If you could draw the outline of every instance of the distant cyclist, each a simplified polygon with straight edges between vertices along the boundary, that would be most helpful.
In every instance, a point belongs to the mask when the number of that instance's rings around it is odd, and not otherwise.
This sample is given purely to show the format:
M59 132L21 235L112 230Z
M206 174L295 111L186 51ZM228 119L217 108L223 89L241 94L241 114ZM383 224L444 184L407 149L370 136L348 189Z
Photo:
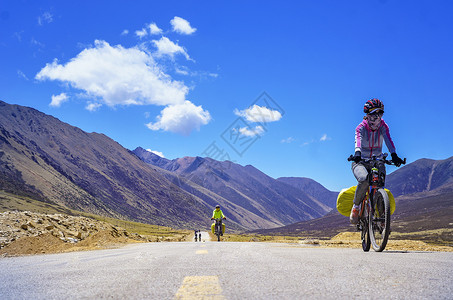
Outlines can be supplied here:
M368 174L371 170L369 164L360 160L363 158L370 158L373 156L382 157L382 147L384 141L395 165L399 167L403 163L402 159L397 156L395 146L390 136L389 127L382 118L384 113L384 104L378 99L374 98L365 102L364 109L365 115L362 122L356 127L355 136L355 153L353 157L352 170L354 175L358 182L357 188L355 192L354 201L350 216L350 222L357 225L358 221L359 207L369 188ZM385 164L382 163L377 166L380 172L385 173Z
M226 220L226 218L220 208L220 205L216 205L215 210L214 208L213 214L211 218L211 220L219 219L223 219ZM222 237L223 236L223 232L221 232ZM222 226L224 226L223 224Z

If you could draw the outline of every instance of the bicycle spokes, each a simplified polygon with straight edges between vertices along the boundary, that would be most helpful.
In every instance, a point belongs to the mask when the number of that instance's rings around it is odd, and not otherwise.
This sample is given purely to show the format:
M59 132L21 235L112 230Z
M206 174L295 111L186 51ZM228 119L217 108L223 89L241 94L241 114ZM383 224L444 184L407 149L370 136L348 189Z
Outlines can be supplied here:
M375 194L374 200L374 204L371 211L369 219L369 231L371 240L374 250L379 252L384 250L385 246L386 246L390 230L390 208L388 196L384 189L379 189Z

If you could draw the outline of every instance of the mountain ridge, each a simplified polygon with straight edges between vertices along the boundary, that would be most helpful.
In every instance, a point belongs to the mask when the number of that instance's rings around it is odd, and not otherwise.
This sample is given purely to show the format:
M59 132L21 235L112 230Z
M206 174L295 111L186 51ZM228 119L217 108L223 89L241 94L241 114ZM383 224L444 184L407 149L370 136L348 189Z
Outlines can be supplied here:
M7 183L11 181L14 174L24 182L15 188L16 192L23 187L38 195L42 195L43 200L57 203L70 208L110 216L146 222L162 223L166 225L185 224L206 224L201 215L209 213L209 208L198 205L199 199L179 189L159 173L137 158L134 154L103 134L95 133L88 133L34 109L0 102L0 172L5 179L0 182L0 189L11 189Z
M209 158L195 157L186 157L170 160L162 158L138 146L133 152L144 161L154 166L158 166L179 176L183 176L194 183L211 191L223 198L228 199L236 206L245 208L260 217L263 222L267 219L272 222L272 227L291 222L298 219L309 219L321 216L331 210L332 206L328 206L305 192L272 178L250 165L242 166L229 161L220 162ZM278 207L271 207L273 202L277 203Z

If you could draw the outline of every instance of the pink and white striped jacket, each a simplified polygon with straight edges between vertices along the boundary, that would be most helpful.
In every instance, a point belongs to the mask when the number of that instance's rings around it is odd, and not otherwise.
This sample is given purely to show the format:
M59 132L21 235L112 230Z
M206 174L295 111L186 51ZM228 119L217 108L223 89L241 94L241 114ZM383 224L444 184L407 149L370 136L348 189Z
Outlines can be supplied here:
M391 138L388 125L382 120L377 130L373 131L371 129L368 125L367 120L363 120L356 128L355 135L355 151L361 151L362 158L369 158L375 155L378 157L382 155L382 150L383 142L384 140L390 154L396 152L395 146Z

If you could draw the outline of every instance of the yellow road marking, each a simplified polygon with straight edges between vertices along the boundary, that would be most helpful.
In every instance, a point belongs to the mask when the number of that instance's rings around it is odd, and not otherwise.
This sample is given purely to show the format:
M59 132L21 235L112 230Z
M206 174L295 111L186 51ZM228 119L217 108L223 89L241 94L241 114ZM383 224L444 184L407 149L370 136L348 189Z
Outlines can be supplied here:
M179 289L175 296L176 299L225 299L222 294L222 290L220 286L219 280L217 276L186 276L183 281L182 285Z
M206 250L198 250L197 249L196 254L208 254L208 251Z

